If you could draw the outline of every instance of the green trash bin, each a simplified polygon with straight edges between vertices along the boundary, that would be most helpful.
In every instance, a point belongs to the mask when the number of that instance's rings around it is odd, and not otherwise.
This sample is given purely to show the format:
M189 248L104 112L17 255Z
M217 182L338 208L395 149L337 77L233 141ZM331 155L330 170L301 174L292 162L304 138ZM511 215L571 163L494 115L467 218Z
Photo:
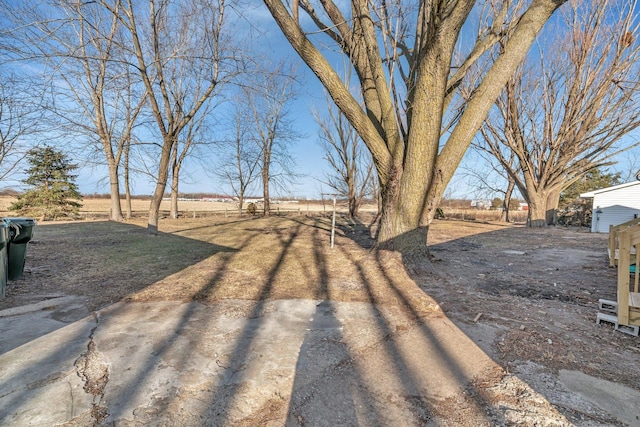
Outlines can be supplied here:
M34 219L30 218L4 218L9 227L9 242L7 246L8 264L8 280L16 280L21 278L23 273L25 262L27 246L32 237L36 223Z
M9 226L4 220L0 220L0 298L5 298L6 294L6 285L8 278L8 263L7 248L9 241Z

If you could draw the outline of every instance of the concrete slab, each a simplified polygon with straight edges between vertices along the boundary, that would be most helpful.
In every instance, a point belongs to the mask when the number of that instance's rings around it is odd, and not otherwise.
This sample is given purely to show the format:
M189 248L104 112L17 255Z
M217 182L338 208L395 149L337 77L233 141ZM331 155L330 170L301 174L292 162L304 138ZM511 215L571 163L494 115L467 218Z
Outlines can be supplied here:
M370 304L305 300L249 301L227 300L208 306L197 303L164 302L146 303L119 303L18 346L0 356L0 426L170 425L191 426L257 425L445 425L447 402L454 402L452 412L475 425L490 425L508 420L507 415L501 413L504 402L492 407L491 390L477 389L487 374L501 369L445 316L421 317L393 306L374 306ZM499 399L512 392L533 419L546 419L548 425L564 425L565 419L520 381L517 386L501 387ZM11 316L17 322L41 322L39 310ZM529 406L524 395L532 397Z
M559 380L565 387L597 406L606 413L615 414L616 418L621 421L630 426L640 426L640 392L625 386L591 376L579 371L561 370L559 373Z
M89 313L85 299L75 296L67 296L63 297L55 297L35 303L0 311L0 355L10 350L65 326L84 317Z

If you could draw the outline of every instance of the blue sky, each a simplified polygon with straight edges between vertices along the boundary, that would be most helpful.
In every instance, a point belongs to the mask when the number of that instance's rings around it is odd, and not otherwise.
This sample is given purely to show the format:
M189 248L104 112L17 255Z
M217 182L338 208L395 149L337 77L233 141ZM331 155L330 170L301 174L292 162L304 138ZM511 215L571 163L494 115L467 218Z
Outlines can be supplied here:
M279 191L275 189L277 195L314 198L319 196L323 189L322 181L326 170L326 163L323 159L324 152L318 141L318 127L311 113L312 109L322 112L326 107L322 86L298 57L275 23L262 1L251 0L251 5L242 10L246 20L241 20L235 27L238 33L246 35L253 48L272 59L286 58L298 66L302 83L297 89L298 97L290 104L291 118L295 123L296 130L303 136L290 146L292 155L296 161L296 172L300 175L291 184L289 189ZM184 193L230 193L229 187L204 169L203 165L212 165L216 157L202 159L204 149L197 158L190 159L184 167L185 173L181 175L180 191ZM82 193L107 193L109 189L106 168L86 165L80 169L77 181ZM152 194L156 184L149 176L137 176L133 185L134 193L141 195Z
M318 127L310 112L314 109L322 113L327 107L322 86L295 53L274 22L262 1L251 0L252 6L242 11L252 23L241 22L238 27L238 33L254 33L253 42L255 48L273 58L289 58L293 63L297 64L303 83L298 90L298 97L291 106L292 118L296 124L296 129L304 136L291 146L291 152L297 163L297 171L300 175L290 188L276 195L283 196L318 198L321 192L325 192L329 189L321 183L328 168L327 162L323 159L324 151L318 142ZM193 158L184 166L185 172L181 177L180 191L184 193L229 193L229 188L212 175L204 170L203 164L212 164L213 159ZM109 193L106 168L89 166L83 163L77 182L83 194ZM454 177L446 194L452 197L467 198L475 198L479 196L468 184L470 178L464 175L464 171L460 170ZM156 185L150 177L136 176L133 186L134 194L141 195L150 195ZM622 156L622 162L619 168L629 168L624 164L633 163L638 155L631 154L630 156ZM469 153L462 165L477 162L473 153ZM640 137L640 133L636 132L635 138Z

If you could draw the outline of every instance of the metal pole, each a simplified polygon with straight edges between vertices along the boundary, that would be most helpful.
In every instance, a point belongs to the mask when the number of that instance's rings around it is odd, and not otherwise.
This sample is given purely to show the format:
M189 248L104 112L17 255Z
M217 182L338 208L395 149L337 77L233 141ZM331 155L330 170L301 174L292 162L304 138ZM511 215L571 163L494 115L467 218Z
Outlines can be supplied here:
M333 249L334 245L335 226L336 214L336 197L334 194L333 201L333 212L332 221L331 240L331 249Z

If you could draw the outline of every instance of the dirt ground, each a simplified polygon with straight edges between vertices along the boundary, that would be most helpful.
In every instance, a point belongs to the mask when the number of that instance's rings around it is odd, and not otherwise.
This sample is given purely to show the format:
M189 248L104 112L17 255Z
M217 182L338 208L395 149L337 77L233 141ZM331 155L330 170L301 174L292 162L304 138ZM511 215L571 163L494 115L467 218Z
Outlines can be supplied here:
M435 221L429 232L429 245L433 259L430 264L406 272L424 295L401 283L397 292L384 291L384 286L359 287L356 270L346 272L344 259L349 259L365 272L367 263L384 264L391 275L397 254L389 254L385 260L375 259L370 251L374 243L368 224L340 219L336 240L341 256L336 258L328 247L330 220L326 218L288 218L222 220L212 225L212 219L164 221L160 224L165 233L162 248L155 244L154 256L135 261L129 256L147 240L144 228L110 223L95 223L77 235L78 224L42 224L29 248L24 278L9 284L7 298L0 302L0 310L63 295L83 295L92 311L120 300L137 301L195 300L210 304L230 298L274 300L300 298L354 302L366 301L383 304L393 299L416 298L426 313L434 300L449 318L503 369L527 382L571 422L577 425L625 425L612 415L558 391L559 378L564 371L578 371L637 389L640 382L640 338L614 331L610 325L595 325L598 298L616 300L616 270L608 268L606 236L575 228L528 229L521 226L463 221ZM171 247L171 239L177 235L194 239L188 251ZM319 286L311 290L290 285L311 278ZM284 250L277 262L267 257L273 244ZM399 276L388 280L399 283L405 280ZM167 272L167 259L176 264ZM223 257L207 257L213 253L223 253Z
M493 358L531 384L536 384L547 375L556 375L562 370L575 370L637 389L640 382L640 338L614 331L611 325L595 325L598 298L616 301L617 270L608 267L607 235L594 234L583 228L567 228L529 229L521 227L498 227L482 224L441 224L432 229L430 239L436 260L433 265L435 272L431 277L415 277L422 288L438 301L446 313ZM553 403L562 409L569 418L577 422L590 419L606 424L617 424L609 416L562 406L563 402L557 400ZM539 384L538 391L546 387L548 398L553 402L553 380L548 377L546 386ZM489 325L492 332L487 338L482 336L482 325ZM487 232L471 235L479 228L485 228Z

